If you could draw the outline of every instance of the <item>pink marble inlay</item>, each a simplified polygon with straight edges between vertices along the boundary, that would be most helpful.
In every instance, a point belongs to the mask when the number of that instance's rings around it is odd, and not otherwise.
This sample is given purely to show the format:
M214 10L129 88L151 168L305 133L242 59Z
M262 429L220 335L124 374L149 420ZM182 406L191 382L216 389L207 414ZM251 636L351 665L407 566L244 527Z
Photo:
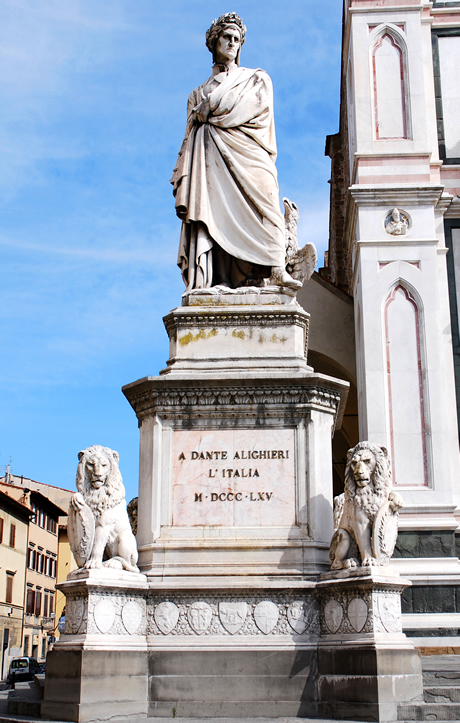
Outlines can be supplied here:
M178 430L174 432L173 499L173 526L222 526L226 527L277 526L289 526L295 524L295 449L293 429L235 430L222 430L192 431Z

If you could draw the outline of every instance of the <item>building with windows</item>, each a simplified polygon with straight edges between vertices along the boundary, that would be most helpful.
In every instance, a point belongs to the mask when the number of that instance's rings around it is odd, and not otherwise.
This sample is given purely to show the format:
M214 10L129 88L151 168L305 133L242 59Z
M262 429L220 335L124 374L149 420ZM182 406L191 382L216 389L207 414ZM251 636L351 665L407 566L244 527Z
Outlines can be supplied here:
M72 492L68 490L9 473L7 478L3 478L0 482L8 480L8 485L13 485L21 491L36 491L60 508L57 533L58 541L57 569L55 583L64 582L68 574L77 568L75 561L71 552L67 534L67 513L69 502ZM55 596L52 600L53 605L54 625L53 630L48 630L48 643L50 644L52 639L59 637L59 632L57 628L57 623L65 606L65 595L55 589ZM28 644L32 645L29 639ZM31 593L34 591L32 586Z
M5 679L8 669L9 659L15 655L21 655L24 614L25 588L29 523L32 513L28 507L15 499L3 490L6 485L0 485L0 639L2 643L2 656L0 660L0 679Z
M23 655L31 655L39 660L44 660L49 646L54 641L57 622L55 614L56 610L56 591L58 544L58 518L64 511L40 493L35 491L31 491L27 493L27 503L34 514L30 521L26 581L26 590L23 647Z
M56 588L58 557L58 517L65 515L65 511L42 494L25 486L18 486L11 484L1 484L2 489L6 488L9 496L15 498L31 511L27 549L25 580L24 624L22 647L22 654L32 656L41 661L45 660L48 648L54 641L57 627L56 610Z
M460 627L459 561L460 543L460 461L459 454L460 362L459 329L460 259L460 4L457 0L344 0L340 121L339 133L327 137L326 153L331 159L330 243L323 267L297 296L311 315L309 360L315 369L349 380L351 385L343 426L334 439L334 481L336 494L342 490L346 448L367 439L391 450L394 483L404 500L394 566L414 583L403 595L403 627L420 645L457 646Z

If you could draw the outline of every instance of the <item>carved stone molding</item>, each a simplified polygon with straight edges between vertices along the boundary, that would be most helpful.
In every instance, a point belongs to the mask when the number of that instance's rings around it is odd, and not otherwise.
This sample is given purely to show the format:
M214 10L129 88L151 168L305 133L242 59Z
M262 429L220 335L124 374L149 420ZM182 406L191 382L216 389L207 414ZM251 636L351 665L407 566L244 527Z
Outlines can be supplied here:
M340 585L334 586L333 580L329 580L330 586L321 590L319 594L320 600L320 608L321 634L326 635L351 635L381 633L402 633L401 601L401 595L404 585L399 586L395 585L378 587L353 585L342 589Z
M161 636L260 636L273 635L294 638L303 635L317 636L319 632L319 610L314 594L304 595L272 593L269 600L265 591L259 595L242 595L229 597L224 595L204 595L198 596L178 592L165 597L158 595L149 597L147 608L147 630L150 635Z
M224 309L218 310L212 307L212 312L208 314L193 313L179 309L172 312L163 318L166 329L170 338L175 334L178 327L221 326L258 326L278 326L295 325L304 329L308 336L309 320L309 314L300 310L288 311L284 309L276 310L272 309L264 310L259 308L255 311L253 310L233 312Z
M271 386L243 387L235 386L184 388L175 387L159 391L151 390L130 397L130 401L139 419L154 413L169 412L175 408L206 407L233 407L253 405L280 405L315 406L331 410L336 416L339 409L341 397L339 392L318 387L290 386L280 386L275 387Z
M105 592L74 596L67 595L66 604L66 620L65 635L89 634L98 635L119 635L128 636L145 634L146 624L146 607L144 595L138 595Z

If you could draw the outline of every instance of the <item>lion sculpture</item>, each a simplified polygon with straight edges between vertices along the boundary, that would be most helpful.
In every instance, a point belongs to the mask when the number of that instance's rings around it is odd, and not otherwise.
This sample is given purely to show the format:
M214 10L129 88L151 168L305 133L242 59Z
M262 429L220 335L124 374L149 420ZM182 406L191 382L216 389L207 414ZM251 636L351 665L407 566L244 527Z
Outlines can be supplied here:
M78 453L79 462L76 479L77 492L70 499L68 518L68 531L70 545L79 568L98 568L105 567L138 572L137 562L138 556L136 541L131 529L126 507L125 492L119 468L119 456L117 452L96 444Z
M334 533L331 541L330 558L332 569L341 569L361 566L378 566L387 564L392 556L396 542L398 527L398 511L404 505L401 496L392 489L390 460L387 449L364 440L348 451L345 475L345 492L334 499Z

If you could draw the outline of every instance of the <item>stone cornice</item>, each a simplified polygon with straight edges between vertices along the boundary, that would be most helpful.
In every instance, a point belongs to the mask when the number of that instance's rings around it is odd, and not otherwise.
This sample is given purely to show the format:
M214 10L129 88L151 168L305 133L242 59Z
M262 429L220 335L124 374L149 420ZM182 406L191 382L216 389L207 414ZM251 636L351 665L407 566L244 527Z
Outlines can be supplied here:
M165 417L189 415L192 411L196 412L205 411L207 416L229 417L233 412L248 417L260 414L261 406L272 407L277 414L296 413L304 414L310 407L329 412L334 415L334 429L342 414L346 399L344 394L346 382L339 382L336 389L317 386L307 386L292 382L292 384L271 382L248 386L237 383L189 385L163 385L162 389L151 380L152 385L149 389L145 388L146 382L141 381L141 391L136 394L133 388L123 390L141 423L145 417L156 414Z
M353 243L354 230L359 207L364 206L379 207L408 206L423 206L432 205L436 207L439 203L444 190L444 186L433 184L426 185L396 186L375 186L353 185L348 190L348 198L345 225L345 236L350 251Z
M309 320L309 314L300 308L290 310L285 307L270 308L262 307L233 310L212 308L205 312L203 308L184 307L174 310L163 318L166 329L170 338L177 327L198 326L260 326L265 324L282 326L294 324L308 330Z
M432 185L390 186L372 186L354 185L349 188L349 194L352 201L357 206L364 205L381 206L403 204L420 205L437 204L445 187L433 183Z

